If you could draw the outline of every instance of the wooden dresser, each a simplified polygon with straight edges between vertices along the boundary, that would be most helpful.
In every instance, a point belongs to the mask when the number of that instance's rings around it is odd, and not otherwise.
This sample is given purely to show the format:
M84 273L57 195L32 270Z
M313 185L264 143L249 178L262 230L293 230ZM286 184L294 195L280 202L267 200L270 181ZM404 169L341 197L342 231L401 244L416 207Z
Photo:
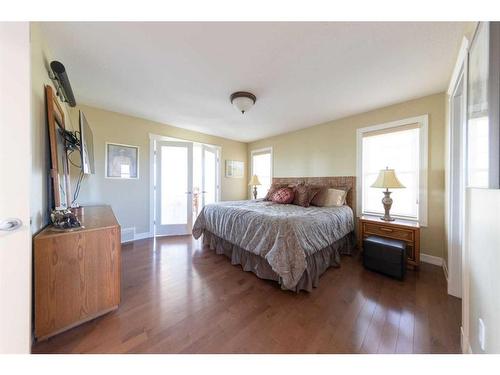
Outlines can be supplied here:
M420 263L420 227L418 223L408 221L398 220L388 222L381 220L379 216L372 216L364 215L359 218L359 239L358 243L361 248L363 239L371 235L405 241L407 245L407 263L410 268L417 268Z
M34 293L35 315L35 338L42 340L117 308L120 302L120 282L121 254L120 227L110 206L89 206L79 209L78 217L85 229L71 232L57 232L49 226L34 237Z

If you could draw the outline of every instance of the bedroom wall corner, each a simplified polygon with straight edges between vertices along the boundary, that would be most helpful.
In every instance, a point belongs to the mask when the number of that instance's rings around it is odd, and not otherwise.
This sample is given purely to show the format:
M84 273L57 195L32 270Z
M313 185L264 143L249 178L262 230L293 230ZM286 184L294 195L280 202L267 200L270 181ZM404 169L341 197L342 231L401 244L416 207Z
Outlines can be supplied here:
M80 104L70 110L74 123L78 124L78 113L80 109L84 112L93 133L94 152L96 173L85 177L82 186L78 202L83 205L94 204L107 204L111 205L122 228L135 228L135 232L141 236L147 236L150 232L150 141L149 134L154 134L196 142L220 146L222 150L220 165L221 181L221 200L235 200L246 199L247 171L242 178L226 178L224 172L225 160L239 160L247 164L247 144L245 143L183 129L153 121L90 106ZM139 179L134 180L105 179L105 142L111 142L139 146Z
M50 166L48 132L46 117L45 94L44 89L45 85L50 85L55 89L48 75L48 69L52 56L45 39L39 23L35 22L30 22L31 76L31 148L32 152L31 193L30 213L31 217L31 232L36 233L46 225L49 221L49 186L50 182L49 171ZM66 126L73 129L70 118L68 108L65 104L60 102L66 117Z
M442 92L376 109L292 132L256 141L249 144L248 153L255 148L273 147L273 165L274 177L310 177L333 176L356 176L356 129L372 125L428 114L429 118L428 207L428 226L421 229L421 252L433 256L442 258L444 253L445 236L444 225L444 172L445 100L446 94Z

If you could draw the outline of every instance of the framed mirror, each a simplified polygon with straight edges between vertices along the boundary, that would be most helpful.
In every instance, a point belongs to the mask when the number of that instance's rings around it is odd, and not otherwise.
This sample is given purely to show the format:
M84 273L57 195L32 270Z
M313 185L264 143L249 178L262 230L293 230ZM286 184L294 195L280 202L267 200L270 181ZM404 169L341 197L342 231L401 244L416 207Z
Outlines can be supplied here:
M66 151L66 147L64 135L65 128L65 118L64 113L51 86L45 86L47 113L47 119L49 134L50 156L50 174L51 178L54 203L54 208L71 208L71 197L69 173L69 166Z

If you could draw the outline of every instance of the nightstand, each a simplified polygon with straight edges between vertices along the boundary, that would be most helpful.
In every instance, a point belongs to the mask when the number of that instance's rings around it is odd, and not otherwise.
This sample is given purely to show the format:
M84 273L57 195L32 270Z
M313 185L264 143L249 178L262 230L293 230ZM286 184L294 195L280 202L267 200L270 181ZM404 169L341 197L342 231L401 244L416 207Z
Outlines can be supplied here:
M359 239L358 243L360 248L362 249L363 239L371 235L400 240L405 241L407 245L407 263L410 268L418 268L420 261L420 227L418 223L401 220L397 220L390 222L381 220L379 216L372 216L364 215L359 218Z

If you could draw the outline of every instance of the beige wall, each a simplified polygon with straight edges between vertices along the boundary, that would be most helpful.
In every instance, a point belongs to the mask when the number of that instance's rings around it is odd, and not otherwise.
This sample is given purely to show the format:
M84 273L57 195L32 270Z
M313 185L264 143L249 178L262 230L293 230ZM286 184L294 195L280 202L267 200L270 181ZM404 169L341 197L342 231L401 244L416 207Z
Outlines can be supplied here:
M266 147L273 147L273 168L275 177L302 176L331 176L356 175L356 129L368 126L425 114L429 114L428 213L428 227L422 229L421 238L421 251L426 254L442 257L444 253L444 153L445 93L432 95L326 123L250 143L248 149L249 155L251 150Z
M94 153L96 165L96 173L85 178L78 201L82 204L110 204L123 228L136 227L136 233L144 233L149 232L150 213L150 144L149 133L197 142L215 145L222 147L221 164L221 200L235 200L244 199L246 195L246 175L242 178L225 178L224 173L225 160L239 160L247 163L247 145L244 143L190 131L143 119L129 116L92 107L82 105L70 110L74 123L77 123L79 108L83 111L93 132ZM105 142L114 142L139 146L139 162L140 178L136 180L105 179ZM80 172L73 168L72 174Z
M46 117L44 86L49 85L53 86L51 81L48 76L48 69L50 61L52 61L51 54L45 43L38 24L31 22L30 27L31 61L31 83L32 87L31 110L31 138L32 160L31 189L31 227L32 233L35 233L45 226L49 220L48 209L49 203L48 196L50 180L49 175L50 161L49 154L48 131ZM63 104L62 107L66 117L67 127L72 128L66 105Z

